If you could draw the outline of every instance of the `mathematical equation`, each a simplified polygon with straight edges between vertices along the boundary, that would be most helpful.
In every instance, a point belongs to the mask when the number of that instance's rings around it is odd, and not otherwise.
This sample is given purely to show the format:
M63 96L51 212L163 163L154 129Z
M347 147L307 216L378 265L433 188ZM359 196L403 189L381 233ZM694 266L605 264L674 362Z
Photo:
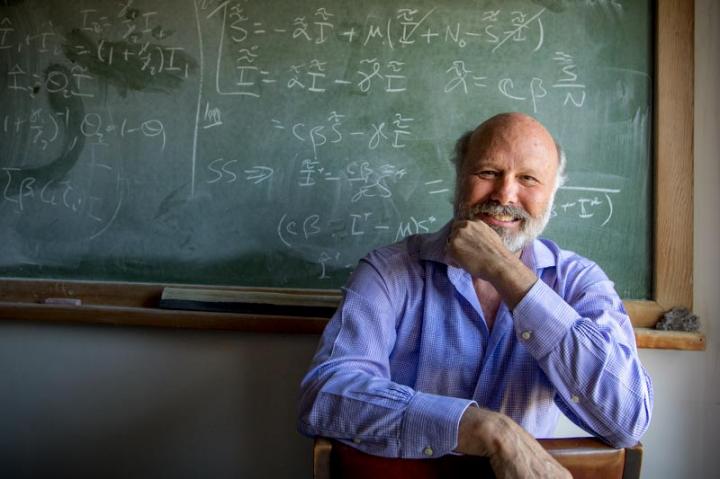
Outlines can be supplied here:
M391 225L386 221L377 221L375 216L371 211L361 213L351 213L345 218L328 218L320 213L313 213L294 218L287 214L283 214L276 227L277 236L284 246L290 249L301 250L307 248L312 251L318 251L317 240L327 243L318 237L325 236L324 240L331 239L333 243L348 238L357 238L372 234L374 239L386 237L393 233ZM333 279L328 270L347 269L353 268L357 257L350 257L341 250L329 248L319 248L320 252L314 260L318 267L317 279L326 280ZM430 232L437 221L433 215L426 218L418 219L411 217L408 221L400 222L395 231L395 241L411 234L424 233Z
M321 6L308 16L301 16L286 21L287 25L270 27L249 17L240 3L225 2L211 10L210 2L201 2L198 8L205 16L205 22L221 15L217 62L214 73L216 94L259 97L274 94L270 86L281 87L289 92L320 94L343 90L349 92L399 94L417 88L417 73L407 72L408 62L403 52L438 42L448 43L461 50L476 44L491 46L490 54L511 43L526 43L536 36L533 52L540 50L545 35L542 21L543 9L532 12L502 9L478 11L478 21L468 21L477 31L463 30L461 22L435 27L432 21L439 9L398 9L395 16L376 24L368 22L356 31L356 26L342 27L338 25L354 24ZM61 37L51 22L40 25L34 33L21 33L9 17L0 17L0 49L19 55L26 50L73 61L69 75L56 70L48 74L28 70L16 62L9 68L6 88L12 92L34 96L43 91L95 98L99 81L108 79L97 74L106 71L136 71L147 76L144 88L166 88L190 77L198 65L184 47L164 44L172 39L173 33L164 29L156 11L142 12L126 0L113 15L105 15L94 9L79 9L78 16L79 27ZM583 107L586 99L586 85L581 81L573 54L559 51L547 58L559 67L552 78L533 75L528 78L513 76L490 76L482 70L485 61L449 60L440 70L445 79L436 86L436 93L469 95L473 90L488 89L513 101L532 103L533 111L537 113L539 101L556 89L561 92L563 106ZM322 59L324 45L332 42L397 52L397 58L383 59L374 56L358 59L353 67L342 61L342 66L333 68L330 60ZM286 36L296 42L298 50L308 44L307 58L284 65L274 60L264 60L261 45L253 42L273 35ZM125 91L129 77L114 83ZM329 50L326 55L332 59L336 54Z
M225 2L213 8L209 2L204 2L199 6L206 19L221 15L223 29L221 34L237 44L255 42L270 35L282 36L305 45L320 45L336 42L348 45L377 46L390 50L419 47L437 42L452 43L460 48L484 46L494 52L511 43L527 43L534 52L542 48L545 32L542 16L546 12L546 8L520 9L477 9L465 23L443 19L439 7L425 8L400 8L385 18L370 14L363 23L353 22L331 9L320 7L290 19L279 20L273 25L254 19L241 2ZM256 49L251 48L243 54L251 53Z
M34 216L49 212L61 213L91 226L87 239L95 239L104 233L113 223L121 209L126 192L126 183L119 171L106 163L94 162L86 170L88 181L79 181L70 179L64 175L49 175L41 169L25 170L14 167L0 167L0 186L2 190L2 200L13 206L10 211L17 215L30 215Z
M425 217L410 216L402 219L390 220L371 211L349 213L342 217L332 217L320 212L305 213L300 215L282 214L277 223L276 232L279 240L287 249L318 251L317 244L332 244L342 240L370 237L374 243L385 244L398 241L410 235L428 233L434 231L439 227L437 218L432 214ZM593 226L604 227L613 217L613 197L620 193L620 189L569 186L562 186L559 195L563 197L553 205L551 219L560 216L571 217L587 222L591 222ZM348 257L341 249L321 248L315 261L318 267L317 279L330 280L329 269L347 269L353 267L355 263L347 263Z
M240 4L226 3L207 13L207 19L221 15L222 21L218 48L220 52L236 52L232 59L233 68L224 68L222 62L228 55L219 54L214 74L217 94L258 97L275 94L268 86L273 86L297 93L321 94L335 92L369 94L375 93L400 94L418 88L417 73L407 71L409 61L404 54L415 48L429 48L435 41L450 44L460 50L470 46L475 49L480 45L492 46L489 53L494 53L508 43L528 43L534 34L537 40L532 52L540 50L544 40L543 8L533 13L517 10L489 10L478 12L479 20L470 22L477 31L464 30L460 21L434 28L432 20L438 9L398 9L395 16L376 24L371 20L357 31L355 26L338 28L334 22L339 17L322 6L310 16L295 17L290 26L268 26L251 18ZM556 89L562 92L562 104L580 108L585 104L586 85L580 81L576 62L572 54L558 51L550 58L559 67L552 79L533 76L529 79L509 76L489 77L482 69L485 60L477 60L474 66L462 59L450 60L441 70L445 77L434 93L470 94L472 90L488 88L513 101L531 101L535 113L540 100ZM342 68L333 68L331 62L321 57L323 49L319 46L333 42L351 45L355 42L363 46L390 52L391 58L368 57L357 60L353 67L342 61ZM268 35L289 36L301 47L312 44L305 59L280 66L275 58L270 63L264 60L261 44ZM229 78L223 71L234 71ZM335 53L327 52L329 58L336 57Z
M613 197L621 192L621 189L586 187L568 186L562 186L559 190L559 197L553 205L552 217L561 216L572 216L581 220L588 221L592 220L594 225L603 227L609 223L612 218L614 210L613 201Z
M71 137L69 149L74 148L80 137L86 139L88 144L108 146L110 138L134 140L135 137L156 138L156 143L159 151L164 151L166 144L167 136L163 122L157 119L139 120L127 118L122 118L117 123L98 113L85 113L81 118L79 125L74 125L71 121L71 111L67 107L60 111L52 111L42 108L33 109L28 115L23 117L10 114L0 115L0 136L10 137L28 132L30 137L29 146L44 151L54 144L64 141L66 137Z

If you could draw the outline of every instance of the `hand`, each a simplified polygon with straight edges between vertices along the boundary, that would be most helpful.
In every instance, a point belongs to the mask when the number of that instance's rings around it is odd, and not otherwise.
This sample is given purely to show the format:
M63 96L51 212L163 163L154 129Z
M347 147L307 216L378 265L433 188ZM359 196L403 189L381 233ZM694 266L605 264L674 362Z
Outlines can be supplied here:
M536 440L514 421L503 414L475 407L469 407L463 416L460 423L457 452L488 457L497 479L572 479L572 475L549 454Z
M478 220L455 220L452 225L448 238L447 251L458 266L466 270L474 277L490 281L512 262L515 257L505 246L501 238L492 228L482 221Z
M506 248L500 237L495 231L482 221L457 220L453 223L451 231L448 237L447 251L456 265L468 271L473 278L477 278L490 283L498 292L508 308L513 309L537 281L537 276L521 262L519 256L512 253Z

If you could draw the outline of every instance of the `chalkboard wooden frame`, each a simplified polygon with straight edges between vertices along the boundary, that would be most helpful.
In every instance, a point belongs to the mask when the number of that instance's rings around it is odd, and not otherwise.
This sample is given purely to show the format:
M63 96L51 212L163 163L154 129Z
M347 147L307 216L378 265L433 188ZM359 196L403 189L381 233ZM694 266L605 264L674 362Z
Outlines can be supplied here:
M653 137L655 182L653 299L647 301L625 300L636 334L638 347L701 350L705 348L704 334L658 332L652 329L664 311L676 306L692 307L693 223L693 87L694 65L694 2L690 0L656 0L656 15L654 125ZM1 279L0 284L0 319L33 320L124 325L236 330L273 333L321 333L328 318L319 317L164 310L156 308L163 290L167 285L157 284ZM48 298L81 299L81 305L61 304L44 304ZM310 297L314 294L340 294L324 290L285 290ZM242 288L249 291L269 291L262 288Z

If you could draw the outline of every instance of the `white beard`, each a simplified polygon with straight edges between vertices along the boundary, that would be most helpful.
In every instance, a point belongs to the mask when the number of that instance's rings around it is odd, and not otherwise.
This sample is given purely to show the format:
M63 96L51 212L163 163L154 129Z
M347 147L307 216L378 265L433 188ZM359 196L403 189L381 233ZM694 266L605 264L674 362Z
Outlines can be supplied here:
M500 237L508 250L513 253L517 253L537 238L543 232L551 217L555 194L553 193L544 211L537 217L533 217L523 209L515 206L504 207L499 205L486 202L469 207L459 208L458 219L475 220L482 213L495 213L510 214L519 218L522 223L519 231L514 233L507 229L500 226L489 225Z

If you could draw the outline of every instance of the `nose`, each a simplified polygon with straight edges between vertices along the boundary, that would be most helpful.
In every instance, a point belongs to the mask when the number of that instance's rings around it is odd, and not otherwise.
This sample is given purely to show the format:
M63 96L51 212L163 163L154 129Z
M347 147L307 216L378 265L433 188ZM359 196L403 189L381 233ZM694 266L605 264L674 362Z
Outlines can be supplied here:
M502 205L514 204L517 203L518 185L514 179L506 176L498 178L494 185L494 187L491 198Z

